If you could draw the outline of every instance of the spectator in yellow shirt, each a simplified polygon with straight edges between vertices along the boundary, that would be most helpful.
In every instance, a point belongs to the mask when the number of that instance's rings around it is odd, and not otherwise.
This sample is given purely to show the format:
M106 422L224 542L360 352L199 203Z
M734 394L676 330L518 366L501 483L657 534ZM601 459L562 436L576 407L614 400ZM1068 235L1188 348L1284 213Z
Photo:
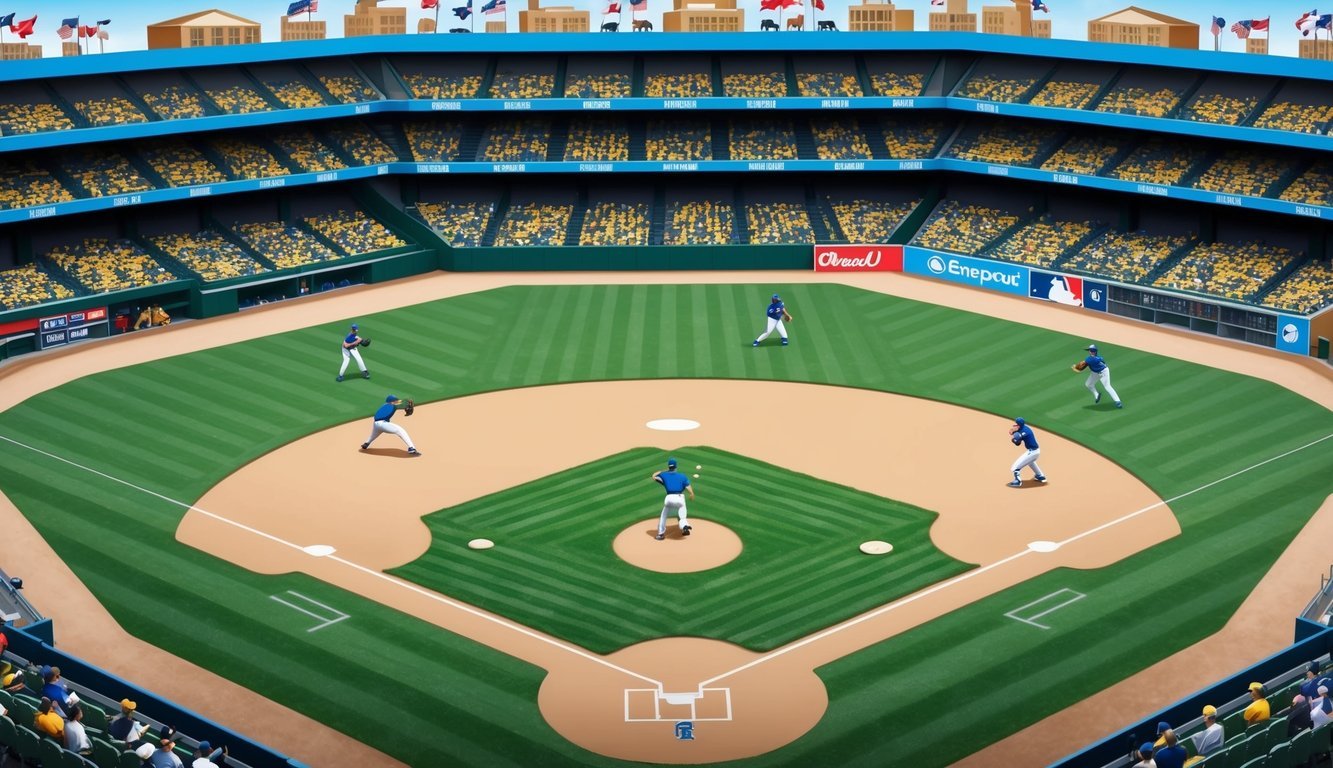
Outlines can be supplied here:
M168 314L157 304L153 304L139 314L133 329L138 330L144 325L154 326L163 325L170 325L171 319Z
M51 698L42 697L35 719L35 726L41 732L57 740L60 744L64 744L64 719L54 712Z
M1252 701L1243 713L1247 728L1270 719L1270 707L1265 697L1264 686L1260 683L1254 682L1249 685L1249 691Z

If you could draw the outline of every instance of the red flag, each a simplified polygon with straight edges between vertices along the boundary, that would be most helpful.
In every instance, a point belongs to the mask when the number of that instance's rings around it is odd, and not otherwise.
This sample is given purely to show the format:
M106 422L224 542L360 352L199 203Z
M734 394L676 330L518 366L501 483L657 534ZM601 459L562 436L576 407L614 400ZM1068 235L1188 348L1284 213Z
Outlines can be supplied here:
M1269 17L1264 19L1258 19L1252 20L1250 26L1252 31L1268 31L1270 21Z
M438 8L438 0L421 0L421 9L427 9Z
M96 26L80 26L79 35L82 38L91 38L95 37L98 30Z
M821 10L825 10L825 5L824 0L812 0L812 4L816 9Z
M781 5L783 0L760 0L760 9L764 11L770 11L777 10Z
M10 27L11 32L16 34L22 39L26 39L26 37L34 33L34 26L38 17L34 15L31 19L20 21Z
M802 0L780 0L779 5L783 8L789 8L795 6L799 6L803 5Z

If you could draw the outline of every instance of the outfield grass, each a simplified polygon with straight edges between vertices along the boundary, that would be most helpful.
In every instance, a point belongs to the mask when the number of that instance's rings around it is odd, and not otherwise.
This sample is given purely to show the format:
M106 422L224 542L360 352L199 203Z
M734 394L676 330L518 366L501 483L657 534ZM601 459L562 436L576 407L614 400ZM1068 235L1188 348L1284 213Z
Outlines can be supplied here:
M1094 407L1068 366L1088 340L977 315L833 285L512 287L356 318L377 343L366 356L376 378L334 384L342 322L90 376L44 393L0 414L0 433L179 500L192 501L246 461L317 429L368 416L389 391L423 401L516 386L580 380L674 377L757 378L850 385L927 397L1028 420L1092 447L1130 470L1167 499L1333 432L1333 413L1270 383L1102 343L1127 408ZM415 765L612 765L565 742L544 724L535 705L541 670L303 576L258 576L173 541L181 507L0 442L0 486L127 630ZM1053 572L819 670L831 693L830 713L807 738L746 765L941 765L1035 721L1219 629L1333 486L1333 440L1175 503L1184 534L1107 569ZM790 347L750 348L769 294L780 289L797 318ZM1003 613L1064 586L1090 596L1052 615L1046 632L1003 618ZM353 615L333 628L307 635L308 620L267 598L290 588ZM1115 504L1090 486L1088 503Z

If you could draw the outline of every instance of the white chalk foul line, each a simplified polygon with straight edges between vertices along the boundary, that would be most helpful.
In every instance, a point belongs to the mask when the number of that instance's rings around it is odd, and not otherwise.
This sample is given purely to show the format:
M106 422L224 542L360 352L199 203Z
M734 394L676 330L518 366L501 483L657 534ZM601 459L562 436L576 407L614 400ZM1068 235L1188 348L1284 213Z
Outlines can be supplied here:
M652 684L660 691L665 689L663 683L610 662L581 648L542 634L521 625L485 612L397 578L335 556L324 557L363 573L380 579L427 598L503 627L608 668ZM304 554L304 547L249 526L92 468L0 434L0 440L128 487L166 502L195 512Z
M786 645L736 668L708 679L699 684L700 688L747 670L904 606L1034 553L1028 548L1017 553L938 583L829 628ZM1333 438L1333 434L1328 434L1306 444L1269 458L1166 500L1162 500L1058 542L1058 546L1063 546L1130 520L1152 511L1319 444Z

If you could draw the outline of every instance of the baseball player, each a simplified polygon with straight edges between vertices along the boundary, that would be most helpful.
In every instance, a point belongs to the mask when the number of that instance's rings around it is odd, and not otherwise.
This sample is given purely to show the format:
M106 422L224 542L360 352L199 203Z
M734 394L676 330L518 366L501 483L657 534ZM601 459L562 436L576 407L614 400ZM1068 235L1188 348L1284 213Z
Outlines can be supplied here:
M1100 382L1103 389L1113 400L1117 409L1122 408L1123 404L1117 393L1111 384L1109 367L1102 357L1098 356L1098 348L1095 344L1091 344L1084 350L1090 353L1085 359L1074 364L1073 368L1077 373L1086 369L1088 373L1085 385L1092 393L1094 397L1094 404L1099 403L1101 395L1097 390L1097 383Z
M668 458L666 472L660 470L652 474L651 479L664 486L666 494L661 512L656 540L664 540L668 515L674 511L678 520L678 526L683 536L689 536L692 528L688 523L684 492L688 492L690 500L694 500L694 492L686 475L676 471L677 463L674 458Z
M391 420L399 406L403 401L395 395L390 394L386 398L385 403L379 407L373 416L373 424L371 433L367 441L361 444L361 449L366 450L375 439L382 433L389 433L397 435L407 446L409 454L415 456L422 455L415 447L409 434L405 429L392 423ZM414 403L409 399L403 406L405 415L410 416L414 410Z
M788 337L783 321L791 322L793 318L787 311L778 293L771 296L771 302L766 309L767 323L767 329L754 341L752 346L756 347L776 329L781 337L781 344L784 346L788 345Z
M363 361L358 348L364 343L368 344L368 340L364 340L358 335L359 325L352 323L350 332L344 339L341 346L342 364L336 382L342 382L350 360L355 359L363 378L369 379L370 375Z
M1013 481L1007 484L1011 487L1021 487L1020 469L1030 466L1038 483L1047 483L1047 478L1042 472L1036 462L1040 455L1040 449L1033 432L1022 417L1015 418L1015 423L1010 429L1011 442L1016 446L1022 444L1025 448L1025 452L1012 464Z

